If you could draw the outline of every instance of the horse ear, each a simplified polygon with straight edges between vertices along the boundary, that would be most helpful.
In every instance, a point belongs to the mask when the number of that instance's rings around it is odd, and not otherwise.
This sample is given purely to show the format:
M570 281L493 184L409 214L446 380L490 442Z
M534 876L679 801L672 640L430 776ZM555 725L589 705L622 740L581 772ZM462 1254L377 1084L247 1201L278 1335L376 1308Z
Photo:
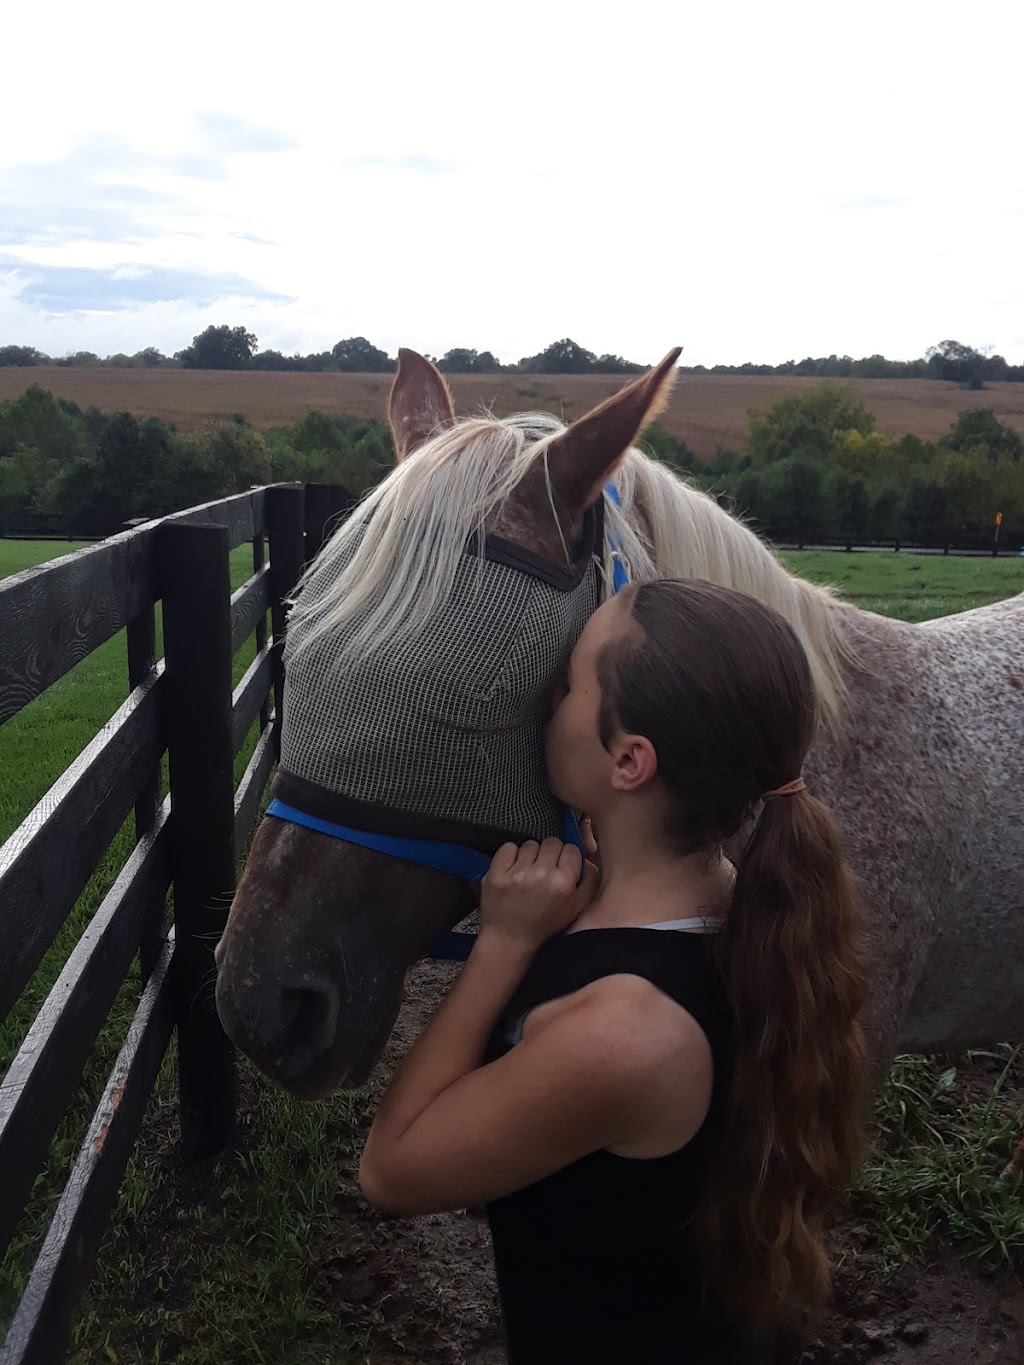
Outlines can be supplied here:
M597 498L621 458L640 433L658 414L668 401L675 379L675 366L682 348L675 348L653 369L641 376L572 424L552 442L548 449L548 469L552 491L559 511L571 518L579 514Z
M451 394L443 378L434 365L414 351L402 348L398 353L398 369L389 398L389 421L394 443L396 462L401 463L412 452L438 431L451 427L455 420L454 407Z

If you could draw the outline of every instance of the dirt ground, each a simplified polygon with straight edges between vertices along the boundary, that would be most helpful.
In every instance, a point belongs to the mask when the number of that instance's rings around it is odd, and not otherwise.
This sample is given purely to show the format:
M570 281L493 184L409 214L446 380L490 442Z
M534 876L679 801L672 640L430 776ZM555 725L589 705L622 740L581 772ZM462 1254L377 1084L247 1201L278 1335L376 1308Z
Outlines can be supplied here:
M353 1171L348 1171L335 1201L332 1234L310 1272L326 1281L324 1297L336 1303L339 1322L369 1339L372 1365L500 1365L503 1361L487 1227L480 1213L470 1212L401 1222L371 1214L357 1193ZM952 1253L943 1253L885 1278L863 1250L866 1231L848 1223L837 1231L835 1248L838 1267L834 1306L802 1352L792 1355L786 1365L855 1365L879 1358L896 1365L1000 1365L1024 1364L1024 1283L1017 1277L988 1277ZM391 1066L428 1019L454 969L434 964L419 966L410 976L406 1003L386 1059ZM382 1085L390 1066L382 1068L375 1084Z
M240 414L258 430L296 422L311 408L363 418L383 419L392 375L157 370L43 366L0 369L0 400L15 397L32 383L81 405L162 418L185 430L201 428ZM747 437L749 409L766 410L786 393L801 393L822 381L810 378L682 375L661 423L702 458L711 458L719 447L737 449ZM961 410L980 406L991 408L1002 421L1024 432L1024 384L993 384L976 394L948 382L921 380L853 380L852 387L875 416L881 429L895 437L912 434L931 441L947 431ZM478 410L481 404L490 404L499 415L539 407L572 419L622 386L622 377L500 374L491 376L452 376L451 380L459 412Z

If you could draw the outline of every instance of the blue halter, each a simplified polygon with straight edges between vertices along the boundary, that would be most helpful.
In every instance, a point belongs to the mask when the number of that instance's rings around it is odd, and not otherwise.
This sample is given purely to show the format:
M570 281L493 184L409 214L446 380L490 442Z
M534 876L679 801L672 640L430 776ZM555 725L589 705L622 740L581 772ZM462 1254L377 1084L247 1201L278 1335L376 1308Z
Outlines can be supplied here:
M401 838L349 827L319 818L275 798L268 805L266 815L300 825L351 844L374 850L402 860L452 874L474 883L481 881L491 863L491 856L471 847L439 841ZM432 946L429 956L435 960L466 961L477 936L453 931L442 934ZM613 595L629 584L629 576L615 536L605 533L613 563ZM575 812L562 803L563 842L575 844L585 854L584 844ZM617 507L621 507L618 491L612 483L604 489L608 499Z

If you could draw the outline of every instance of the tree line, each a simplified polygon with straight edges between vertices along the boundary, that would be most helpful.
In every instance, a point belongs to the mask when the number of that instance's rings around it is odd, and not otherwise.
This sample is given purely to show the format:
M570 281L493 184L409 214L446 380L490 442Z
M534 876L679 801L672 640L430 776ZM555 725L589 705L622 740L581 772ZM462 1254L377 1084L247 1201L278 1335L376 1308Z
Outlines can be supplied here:
M873 416L847 386L827 382L802 395L786 395L764 413L752 413L748 435L740 450L719 450L712 461L699 461L687 446L655 423L644 435L647 452L695 481L771 540L805 542L829 540L985 548L992 544L996 513L1002 513L1002 544L1024 546L1024 439L985 407L966 410L937 443L906 436L894 441L878 430ZM82 408L33 385L17 398L0 403L0 533L107 535L134 517L154 517L272 481L337 482L358 495L374 485L393 466L390 433L382 422L311 411L297 423L259 433L239 413L233 422L184 434L163 420Z
M963 411L940 440L930 443L910 434L895 440L878 431L874 417L847 386L828 382L803 395L787 395L763 413L753 413L743 450L719 450L714 460L700 468L700 482L745 515L771 540L802 543L830 539L853 544L874 541L984 549L994 544L996 515L1002 513L1001 542L1004 546L1024 546L1024 439L983 406Z
M116 368L173 368L230 370L385 373L395 370L397 360L362 336L339 340L331 349L316 353L286 355L275 349L259 350L257 336L242 326L209 326L193 338L192 344L168 357L153 346L132 354L118 353L102 359L91 351L79 351L55 359L30 346L10 345L0 347L0 366L84 366L103 365ZM776 366L760 364L679 366L683 373L752 376L803 376L834 379L934 379L950 381L978 391L988 382L1024 382L1024 365L1011 366L1002 355L990 354L954 340L946 340L927 350L923 358L906 361L890 360L880 354L858 359L846 355L790 360ZM628 374L642 372L647 366L609 353L598 355L566 337L515 363L501 364L492 351L455 347L439 357L431 357L443 372L458 374L526 373L555 374Z

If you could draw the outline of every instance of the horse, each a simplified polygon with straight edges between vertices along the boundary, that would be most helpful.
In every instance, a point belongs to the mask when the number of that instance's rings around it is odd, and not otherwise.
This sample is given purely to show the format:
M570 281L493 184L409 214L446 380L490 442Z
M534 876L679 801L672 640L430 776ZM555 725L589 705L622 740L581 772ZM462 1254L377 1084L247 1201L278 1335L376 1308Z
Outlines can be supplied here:
M870 961L869 1037L879 1085L896 1052L961 1050L1024 1036L1024 596L918 625L882 618L792 574L741 519L637 448L641 433L668 398L678 351L569 426L546 414L457 417L444 379L424 357L403 349L388 405L397 465L327 543L299 585L287 626L281 763L274 786L288 818L267 814L258 828L218 949L217 1007L225 1032L266 1074L297 1097L312 1098L366 1081L399 1014L405 972L477 904L460 858L410 861L405 849L425 844L484 860L505 839L559 833L559 815L545 787L541 740L547 694L585 620L623 565L636 581L655 576L705 579L750 593L779 611L796 630L811 662L823 717L805 768L806 784L835 811L865 909ZM487 654L495 631L499 658Z

